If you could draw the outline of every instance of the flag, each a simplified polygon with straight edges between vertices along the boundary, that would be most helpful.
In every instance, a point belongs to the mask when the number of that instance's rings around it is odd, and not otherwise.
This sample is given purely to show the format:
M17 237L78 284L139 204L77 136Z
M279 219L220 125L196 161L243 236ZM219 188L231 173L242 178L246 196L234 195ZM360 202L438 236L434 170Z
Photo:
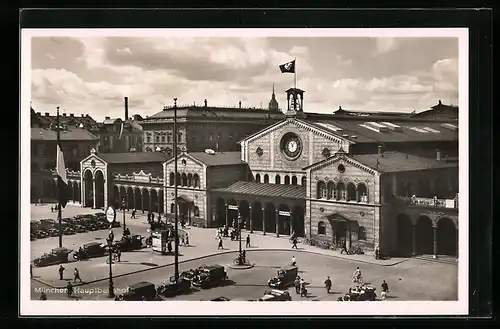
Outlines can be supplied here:
M58 201L60 206L65 207L69 198L68 191L68 180L66 174L66 170L64 160L64 156L60 146L60 135L59 118L59 114L57 117L57 138L56 167L57 179L58 197Z
M281 73L295 73L295 60L292 61L281 65L279 67L281 71Z
M122 122L121 124L119 138L120 140L122 137L124 127L124 123Z

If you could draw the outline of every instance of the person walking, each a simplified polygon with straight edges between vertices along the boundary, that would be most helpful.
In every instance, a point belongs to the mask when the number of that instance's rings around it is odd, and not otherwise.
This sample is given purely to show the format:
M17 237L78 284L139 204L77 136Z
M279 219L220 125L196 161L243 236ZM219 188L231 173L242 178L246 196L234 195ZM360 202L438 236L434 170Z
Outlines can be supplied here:
M332 284L330 277L328 276L324 283L325 283L325 287L327 291L328 294L330 294L330 292Z
M250 238L250 234L248 234L246 238L246 248L250 248L251 247Z
M121 262L121 250L118 246L116 252L117 262Z
M65 269L61 264L58 270L59 272L59 278L60 280L64 280L63 276Z
M134 208L132 211L131 218L135 219L136 217L135 218L136 212L136 211Z
M301 279L300 282L300 297L306 297L307 295L307 293L306 284L304 279Z
M218 247L218 251L220 249L223 249L223 242L222 237L219 237Z
M185 246L189 246L189 235L186 235L185 240Z
M297 241L298 242L296 237L295 236L292 240L292 250L293 248L298 249L297 245Z
M388 285L384 279L381 285L382 290L381 294L381 298L382 300L386 300L387 299L387 295L389 291L389 289Z
M42 290L39 300L45 301L46 299L47 301L47 296L45 292L43 291Z
M348 253L346 240L344 240L342 245L341 254L343 254L345 252L347 255Z
M76 280L79 280L80 283L83 283L82 279L80 278L80 274L78 269L76 268L74 268L74 277L73 281L75 284Z
M72 297L73 291L73 284L72 286L71 282L68 282L67 286L66 287L67 296L70 297Z
M300 278L301 277L297 276L294 282L294 286L295 288L296 294L299 294L300 292Z
M294 256L292 256L291 263L290 264L291 266L295 266L296 264L296 260Z

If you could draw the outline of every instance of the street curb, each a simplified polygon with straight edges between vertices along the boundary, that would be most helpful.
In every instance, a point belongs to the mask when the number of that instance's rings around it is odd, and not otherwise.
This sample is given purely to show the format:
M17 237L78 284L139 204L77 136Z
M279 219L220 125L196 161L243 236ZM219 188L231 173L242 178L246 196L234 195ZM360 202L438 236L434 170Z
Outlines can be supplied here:
M383 266L391 266L399 264L409 259L410 258L406 258L397 262L389 264L381 264L367 261L345 258L314 251L295 249L294 251L298 252L315 254L329 257L344 260L348 260L367 264ZM190 261L194 261L215 256L228 254L233 253L238 253L238 250L227 250L229 251L224 251L205 255L184 260L177 262L180 264L185 263ZM117 275L113 275L113 278L116 278L140 273L158 269L174 265L176 263L172 262L172 263L165 264L154 267L147 268L134 271L122 274ZM254 249L250 249L249 251L291 251L290 249L278 248L258 248ZM52 288L61 289L65 288L67 286L59 286L53 285L41 279L33 277L32 280L33 280L48 286ZM104 281L109 279L107 276L106 278L98 279L82 283L74 284L74 286L81 286L93 283Z

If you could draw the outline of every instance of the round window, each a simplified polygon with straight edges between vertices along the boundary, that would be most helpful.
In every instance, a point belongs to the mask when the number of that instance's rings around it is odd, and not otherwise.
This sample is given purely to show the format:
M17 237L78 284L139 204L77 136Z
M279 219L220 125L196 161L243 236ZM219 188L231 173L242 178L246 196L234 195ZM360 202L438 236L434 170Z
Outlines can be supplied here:
M344 173L345 171L345 166L343 164L339 164L338 166L338 170L340 173Z

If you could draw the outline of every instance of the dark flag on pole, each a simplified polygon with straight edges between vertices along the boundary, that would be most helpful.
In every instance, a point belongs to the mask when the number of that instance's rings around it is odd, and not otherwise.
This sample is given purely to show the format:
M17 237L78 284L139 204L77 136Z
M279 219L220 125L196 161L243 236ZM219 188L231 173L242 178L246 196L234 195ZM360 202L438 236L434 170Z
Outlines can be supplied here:
M281 73L295 73L295 60L292 61L284 64L283 64L279 66Z
M65 209L68 199L68 180L66 174L66 170L64 160L64 156L60 144L60 135L59 116L58 112L57 119L57 149L56 156L57 154L56 163L57 182L58 196L58 200L60 205Z

